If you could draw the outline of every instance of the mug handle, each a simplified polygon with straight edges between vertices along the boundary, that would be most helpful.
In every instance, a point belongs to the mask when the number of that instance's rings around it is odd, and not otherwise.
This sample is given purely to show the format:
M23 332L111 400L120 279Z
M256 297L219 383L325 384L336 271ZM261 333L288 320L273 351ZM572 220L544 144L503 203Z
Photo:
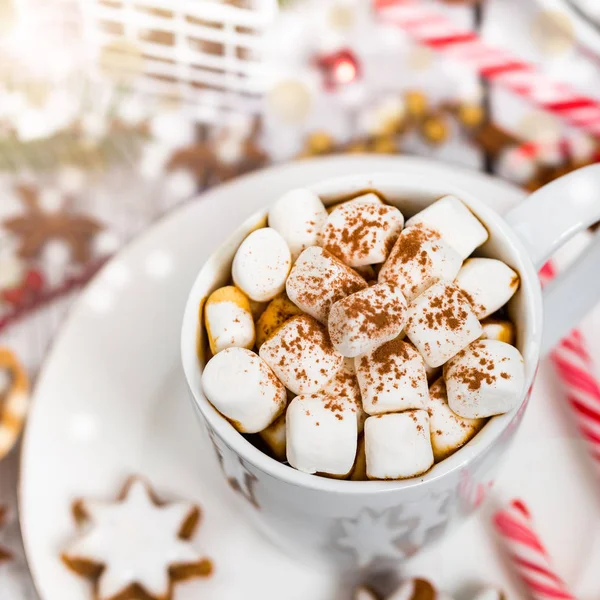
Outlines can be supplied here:
M521 240L538 271L553 253L577 233L600 220L600 164L594 164L574 171L542 187L505 215L505 219ZM592 243L570 268L546 286L543 293L544 309L542 355L550 351L557 342L582 320L585 315L600 299L600 231Z

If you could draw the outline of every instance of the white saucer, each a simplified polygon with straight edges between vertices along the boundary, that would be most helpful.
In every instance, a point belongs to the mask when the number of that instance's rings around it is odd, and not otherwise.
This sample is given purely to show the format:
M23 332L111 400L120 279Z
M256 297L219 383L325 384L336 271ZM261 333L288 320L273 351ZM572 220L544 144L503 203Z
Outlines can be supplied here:
M523 196L518 190L482 175L418 159L352 156L301 162L260 172L213 190L160 223L130 245L99 274L83 293L52 349L39 379L23 445L20 509L24 541L33 577L43 600L83 600L91 597L89 584L64 569L57 556L74 531L69 505L76 496L111 498L130 473L147 475L162 495L194 499L204 508L204 519L196 539L200 548L215 561L216 571L212 579L186 583L176 588L175 599L335 600L338 584L327 572L313 572L276 551L238 516L238 498L221 477L218 464L190 405L180 367L179 330L185 298L196 273L214 247L247 216L293 186L339 174L410 169L470 190L503 211ZM543 365L525 423L498 480L495 495L504 499L519 494L531 505L541 530L565 578L572 583L578 598L598 596L600 574L592 565L600 563L600 495L595 496L592 474L567 422L561 396L547 366ZM408 574L423 574L455 594L470 581L487 581L503 585L512 599L522 595L502 564L487 526L490 501L481 514L406 565ZM591 318L586 330L600 332L600 322Z

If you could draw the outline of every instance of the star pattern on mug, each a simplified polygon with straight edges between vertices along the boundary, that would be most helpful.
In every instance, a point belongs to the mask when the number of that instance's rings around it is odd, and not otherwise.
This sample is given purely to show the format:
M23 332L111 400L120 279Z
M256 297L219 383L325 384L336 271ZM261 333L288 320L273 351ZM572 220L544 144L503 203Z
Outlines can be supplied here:
M362 509L355 518L341 519L336 523L340 533L334 538L334 546L343 550L353 553L360 568L366 568L377 559L387 559L393 561L401 560L412 554L415 550L410 542L411 533L418 524L418 519L410 517L406 519L398 517L401 510L397 506L380 512L369 509Z
M407 517L414 516L418 521L417 525L412 529L410 538L413 545L417 549L443 531L448 523L453 505L451 501L452 496L452 492L444 492L436 494L429 494L425 496L417 502L408 504L405 509Z
M209 437L216 452L220 467L230 487L258 510L261 508L257 500L255 493L255 486L258 481L257 477L247 469L242 460L234 453L228 449L221 448L217 441L213 431L209 428Z

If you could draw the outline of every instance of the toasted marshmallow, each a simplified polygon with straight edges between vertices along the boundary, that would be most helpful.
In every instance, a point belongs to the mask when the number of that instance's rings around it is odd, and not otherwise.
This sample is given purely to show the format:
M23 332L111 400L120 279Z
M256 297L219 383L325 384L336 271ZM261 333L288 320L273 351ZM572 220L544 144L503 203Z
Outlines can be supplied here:
M286 281L291 265L291 255L286 242L278 232L268 227L253 231L240 245L235 255L232 266L232 275L235 285L243 291L253 300L260 302L268 301L284 290Z
M443 197L409 219L406 223L406 227L421 225L438 232L447 243L454 248L463 259L469 256L474 250L488 239L488 232L481 222L474 216L464 203L454 196L449 195Z
M355 413L357 418L357 427L360 434L363 430L365 421L368 415L364 412L361 399L361 394L354 366L354 360L345 357L342 365L330 383L327 384L322 393L328 394L339 401L347 402L349 406L349 410Z
M327 218L327 212L318 195L308 189L298 188L288 192L278 199L271 207L268 214L268 226L278 231L287 243L294 261L303 250L318 243L318 237Z
M364 435L361 435L358 440L358 445L356 457L349 479L355 481L364 481L368 480L366 469L366 456Z
M274 332L271 337L262 344L259 351L260 356L269 366L284 385L295 394L310 394L320 391L331 381L342 365L344 359L332 346L324 326L308 315L299 315L291 319Z
M408 318L405 328L406 334L422 355L427 365L431 367L436 367L442 365L470 343L481 336L482 328L470 304L458 287L446 282L438 282L410 303L408 309Z
M286 289L289 299L304 312L312 316L322 323L327 323L329 312L332 305L339 300L349 295L367 287L367 283L359 275L328 252L319 247L310 247L303 251L292 268L286 283Z
M372 282L376 282L377 278L377 273L372 265L367 265L360 267L355 267L354 270L366 281L370 283Z
M462 263L462 258L447 242L443 240L438 232L420 227L407 227L400 235L393 248L390 255L379 272L378 281L385 282L398 287L409 302L440 280L452 281L460 270Z
M395 207L378 203L355 200L341 205L329 214L321 234L321 243L323 248L335 255L346 264L353 267L381 263L385 261L403 227L404 221L402 213Z
M467 296L473 307L478 319L483 319L497 310L509 301L519 287L519 277L517 273L502 261L496 259L482 258L470 258L465 261L454 282Z
M215 354L229 347L241 347L250 349L254 346L255 336L255 330L248 297L235 286L227 286L218 289L209 296L205 304L204 311L205 325L211 352Z
M406 320L407 306L403 294L398 290L387 284L377 284L357 292L335 303L331 309L328 321L328 329L331 341L337 351L347 357L354 357L363 354L384 343L396 337L401 333Z
M289 405L286 416L287 459L291 466L306 473L321 473L339 476L347 476L354 465L357 447L357 421L354 413L349 410L347 404L339 403L333 398L324 394L298 395Z
M228 348L217 354L206 364L202 376L202 387L205 395L215 408L229 420L241 433L256 433L268 427L283 411L287 403L286 390L264 361L254 353L244 348Z
M269 448L274 457L278 460L282 462L286 460L286 417L285 412L270 425L259 433L260 436Z
M286 294L282 293L273 298L259 318L256 324L256 342L258 349L265 340L269 338L271 334L292 317L301 314L301 310L287 298Z
M518 404L523 391L525 380L524 361L519 351L515 347L500 341L483 339L476 341L460 352L444 366L444 377L446 384L449 406L459 416L469 418L484 418L510 411Z
M365 421L365 438L367 469L368 479L400 479L412 477L425 473L433 464L433 455L429 432L429 419L426 410L412 410L404 412L372 416Z
M428 409L432 446L436 463L442 461L464 445L478 433L485 423L486 419L470 419L461 417L453 412L448 403L446 388L443 377L439 379L430 387Z
M515 328L512 322L505 320L488 317L481 322L483 333L483 338L487 339L491 339L504 342L513 345L515 344Z
M488 587L479 591L473 599L474 600L509 600L504 592L497 588L493 587Z
M356 372L362 398L363 409L370 415L404 411L408 409L426 409L428 394L428 383L423 359L413 346L396 338L367 353L355 359Z
M268 302L258 302L251 299L249 300L250 308L251 312L254 320L257 321L266 309L268 305Z

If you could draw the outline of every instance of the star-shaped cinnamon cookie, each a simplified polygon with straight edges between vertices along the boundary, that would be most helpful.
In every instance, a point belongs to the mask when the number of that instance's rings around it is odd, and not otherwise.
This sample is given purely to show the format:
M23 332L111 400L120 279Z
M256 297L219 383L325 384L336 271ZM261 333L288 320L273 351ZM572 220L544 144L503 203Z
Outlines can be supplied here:
M201 556L190 542L192 536L200 520L200 508L188 502L160 503L146 482L133 477L128 482L117 502L108 502L81 500L74 503L73 512L81 531L79 536L62 555L63 562L73 571L94 581L96 600L171 600L174 583L194 577L207 576L212 572L212 562Z

